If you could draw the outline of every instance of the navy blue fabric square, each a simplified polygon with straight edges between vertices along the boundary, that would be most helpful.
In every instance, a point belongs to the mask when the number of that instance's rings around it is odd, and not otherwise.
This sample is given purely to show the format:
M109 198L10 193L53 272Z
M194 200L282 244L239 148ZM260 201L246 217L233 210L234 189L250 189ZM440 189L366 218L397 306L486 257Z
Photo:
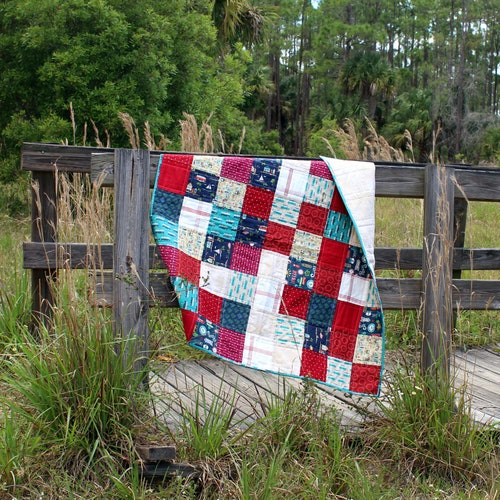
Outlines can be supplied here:
M190 341L191 345L198 348L209 351L213 351L217 346L218 334L218 328L215 324L204 318L199 317L192 337Z
M331 326L336 306L336 300L326 296L312 293L307 314L307 323L324 328L328 328Z
M383 315L381 309L375 308L365 307L362 314L360 323L359 334L381 336L383 327Z
M238 227L236 238L236 241L261 248L265 238L267 230L267 220L262 219L244 214L242 214Z
M250 305L243 304L228 299L224 299L223 302L220 325L225 328L241 333L245 333L247 328L251 307Z
M256 158L252 164L250 182L251 185L273 191L276 190L279 174L280 172L281 160L273 159Z
M202 261L223 267L229 267L233 248L233 242L229 240L213 235L208 234L205 241L205 245L202 257Z
M320 327L307 323L305 330L304 341L303 348L314 351L323 354L327 355L328 353L330 337L331 330L328 328L324 328Z
M186 189L186 196L202 201L211 203L214 199L217 192L218 183L219 177L210 173L193 169L190 173L189 180Z
M349 273L353 273L361 277L366 279L371 278L371 274L367 260L361 248L356 246L349 246L348 254L346 260L344 268L344 272Z
M290 256L288 264L286 279L289 285L308 290L312 290L314 285L314 278L316 270L316 266L313 264Z
M165 191L157 188L154 198L152 213L164 217L169 220L177 221L181 211L183 200L183 196Z

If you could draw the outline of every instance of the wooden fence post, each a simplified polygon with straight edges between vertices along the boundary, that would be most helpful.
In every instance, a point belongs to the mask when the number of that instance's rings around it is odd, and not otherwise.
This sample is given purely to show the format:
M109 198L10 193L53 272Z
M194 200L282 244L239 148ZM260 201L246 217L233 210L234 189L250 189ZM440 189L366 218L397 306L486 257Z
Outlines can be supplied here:
M57 235L57 205L56 172L34 171L32 175L31 242L51 243L56 241ZM51 317L54 304L53 283L57 278L57 271L53 269L32 269L32 312L36 328L42 324L48 325Z
M113 288L114 322L116 337L124 339L124 365L132 361L138 373L144 368L148 354L149 255L149 152L144 150L134 150L116 149L115 154L115 206L114 210L115 236L113 262L114 284Z
M424 373L433 372L448 377L450 369L451 335L453 320L452 295L452 281L454 184L452 176L453 169L445 166L427 165L425 175L424 220L423 262L422 273L424 301L422 322L423 326L422 361L421 366Z

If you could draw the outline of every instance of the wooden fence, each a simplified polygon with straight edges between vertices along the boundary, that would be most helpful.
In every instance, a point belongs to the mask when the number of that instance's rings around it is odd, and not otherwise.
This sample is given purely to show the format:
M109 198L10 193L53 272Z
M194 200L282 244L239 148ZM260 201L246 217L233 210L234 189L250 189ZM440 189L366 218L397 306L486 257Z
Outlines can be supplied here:
M87 268L90 261L98 269L105 270L102 283L97 292L101 300L113 306L116 332L125 336L133 335L143 339L141 349L147 352L148 326L148 310L154 296L154 304L176 308L175 296L163 272L157 272L159 259L149 241L149 217L150 189L153 185L160 152L154 151L97 148L25 143L22 152L22 168L31 172L39 194L33 197L31 242L23 244L24 267L32 270L33 313L41 321L48 318L54 301L50 287L60 267ZM376 197L424 199L423 245L418 248L375 248L376 270L421 270L421 278L376 278L384 309L422 309L422 330L424 334L422 349L422 367L426 370L441 366L448 371L454 309L500 310L500 280L461 279L461 270L500 270L500 248L463 248L465 238L468 201L487 201L500 202L500 167L445 166L376 162ZM93 180L104 177L103 186L114 186L114 243L97 246L92 243L58 242L56 172L73 172L89 174ZM492 223L491 231L500 230Z

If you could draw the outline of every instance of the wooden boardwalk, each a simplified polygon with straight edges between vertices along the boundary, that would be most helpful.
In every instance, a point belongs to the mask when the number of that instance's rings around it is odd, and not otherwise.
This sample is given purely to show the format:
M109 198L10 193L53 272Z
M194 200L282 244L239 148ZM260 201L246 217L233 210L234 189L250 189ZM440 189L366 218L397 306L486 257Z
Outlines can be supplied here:
M266 407L282 399L289 388L298 389L302 388L302 380L290 377L284 377L243 367L217 359L212 358L195 361L181 361L163 364L151 378L151 391L154 396L156 415L161 418L172 428L178 426L181 416L185 411L194 414L194 409L198 408L199 419L204 420L204 409L214 404L221 404L234 411L234 420L240 427L245 427L264 414ZM465 381L471 404L471 410L476 420L485 423L500 423L500 346L487 349L475 349L465 352L456 350L453 363L455 384L462 387ZM350 395L333 389L318 383L316 387L324 405L328 405L338 410L341 417L342 425L348 428L358 428L366 417L376 411L377 405L374 398ZM384 385L381 400L384 401Z

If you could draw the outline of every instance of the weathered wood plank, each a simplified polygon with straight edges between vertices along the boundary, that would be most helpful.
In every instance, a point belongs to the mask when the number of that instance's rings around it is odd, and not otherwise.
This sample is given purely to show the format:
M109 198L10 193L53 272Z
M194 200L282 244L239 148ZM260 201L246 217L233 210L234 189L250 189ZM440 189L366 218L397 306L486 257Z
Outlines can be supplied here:
M31 242L23 242L23 267L26 269L45 269L50 268L79 269L83 269L87 268L91 270L109 269L113 269L113 244L109 243L103 244L72 243L52 242L47 243ZM149 245L149 269L166 269L157 250L156 245Z
M397 164L390 165L379 163L376 166L376 196L420 198L423 197L424 187L424 167L413 164ZM113 186L114 180L114 159L113 154L107 152L92 154L91 165L91 177L93 181L99 180L102 186L109 187ZM162 152L156 151L151 151L150 182L150 186L153 187L157 171L159 158Z
M103 185L109 186L113 184L112 178L114 162L113 155L113 149L105 148L69 146L54 144L24 143L22 151L22 166L23 170L40 171L69 171L85 173L91 173L94 180L98 178L104 170L107 174ZM376 162L376 196L421 198L424 194L424 165L412 164L390 164L383 162ZM470 167L464 166L456 169L456 179L463 193L457 188L456 196L461 197L465 194L469 200L500 201L500 169L479 167ZM163 152L154 150L151 154L151 166L150 179L151 185L155 178L158 158ZM95 163L95 168L91 169L91 162ZM91 155L96 155L95 160Z
M281 377L275 374L250 369L211 357L206 359L193 361L182 361L168 364L163 371L159 368L163 382L152 387L156 402L166 399L166 405L172 413L179 412L177 416L167 412L163 415L174 428L178 425L184 411L196 400L195 395L198 387L221 387L231 386L230 392L234 389L248 404L248 419L238 423L237 427L244 427L264 414L266 402L282 399L289 388L300 389L302 382L298 379L287 377ZM456 373L454 381L458 389L462 386L465 378L467 392L471 403L471 412L478 422L500 422L500 376L482 365L500 366L500 355L479 349L467 352L457 351L452 358ZM365 414L374 412L374 398L357 396L353 397L320 384L315 384L323 405L334 406L340 413L342 425L349 427L358 426L363 420ZM205 395L208 405L212 400L210 395L215 393L207 389ZM250 414L251 407L255 409L254 413Z
M57 240L57 192L55 175L50 172L33 172L32 177L31 227L31 241L45 243L51 243ZM42 269L34 269L31 276L32 294L32 310L33 318L37 324L48 324L51 317L55 299L52 287L57 279L57 268L46 266Z
M114 184L114 154L111 152L104 152L92 154L91 161L91 178L92 182L99 182L100 185L104 187L112 187ZM162 152L156 151L150 151L149 185L152 188L155 182L158 166L159 159Z
M425 174L424 221L424 236L422 274L423 296L424 297L422 319L423 340L422 345L422 368L425 372L440 370L442 377L449 373L451 345L452 315L452 278L453 214L454 186L452 182L453 169L428 164Z
M46 269L51 268L80 269L84 268L113 269L113 244L72 243L52 242L23 242L23 266L27 269ZM382 247L375 248L376 270L417 270L422 268L422 248L391 248ZM454 248L453 269L468 270L498 270L500 266L500 248ZM149 269L161 269L165 268L155 245L149 245Z
M500 310L500 280L464 280L452 280L452 306L454 309L471 310Z
M500 310L500 281L488 280L453 280L452 295L452 305L454 309L489 310ZM422 305L422 284L419 278L378 278L377 282L384 310L419 309ZM171 307L178 307L175 293L165 272L163 273L150 273L149 302L150 306ZM95 300L102 306L112 306L112 291L114 278L111 273L100 273L96 276L97 282Z
M149 235L149 180L147 174L149 170L149 155L146 151L136 150L123 150L117 149L115 161L118 166L116 170L115 203L114 211L115 225L114 268L113 305L114 325L116 336L129 341L125 347L125 363L133 362L137 372L141 371L146 362L148 354L148 325L149 279L148 251Z
M71 172L86 173L90 174L91 170L91 157L92 153L105 152L113 152L113 149L91 147L69 146L54 144L24 143L22 149L21 164L22 170L45 172Z
M494 168L486 170L479 167L472 167L468 168L455 168L455 177L458 185L455 190L455 197L460 198L464 197L470 201L500 201L500 168Z
M173 460L176 458L176 446L144 445L136 445L135 449L142 460L150 462L154 461L158 461Z
M376 184L375 194L379 197L417 198L423 198L424 194L424 187L425 167L421 166L415 166L407 165L401 166L393 165L389 166L376 164L375 176Z
M467 366L468 371L472 373L480 373L481 375L489 377L494 376L495 381L497 378L499 383L498 387L500 392L500 354L496 354L486 349L476 349L478 348L465 351L456 350L455 354L456 362Z

